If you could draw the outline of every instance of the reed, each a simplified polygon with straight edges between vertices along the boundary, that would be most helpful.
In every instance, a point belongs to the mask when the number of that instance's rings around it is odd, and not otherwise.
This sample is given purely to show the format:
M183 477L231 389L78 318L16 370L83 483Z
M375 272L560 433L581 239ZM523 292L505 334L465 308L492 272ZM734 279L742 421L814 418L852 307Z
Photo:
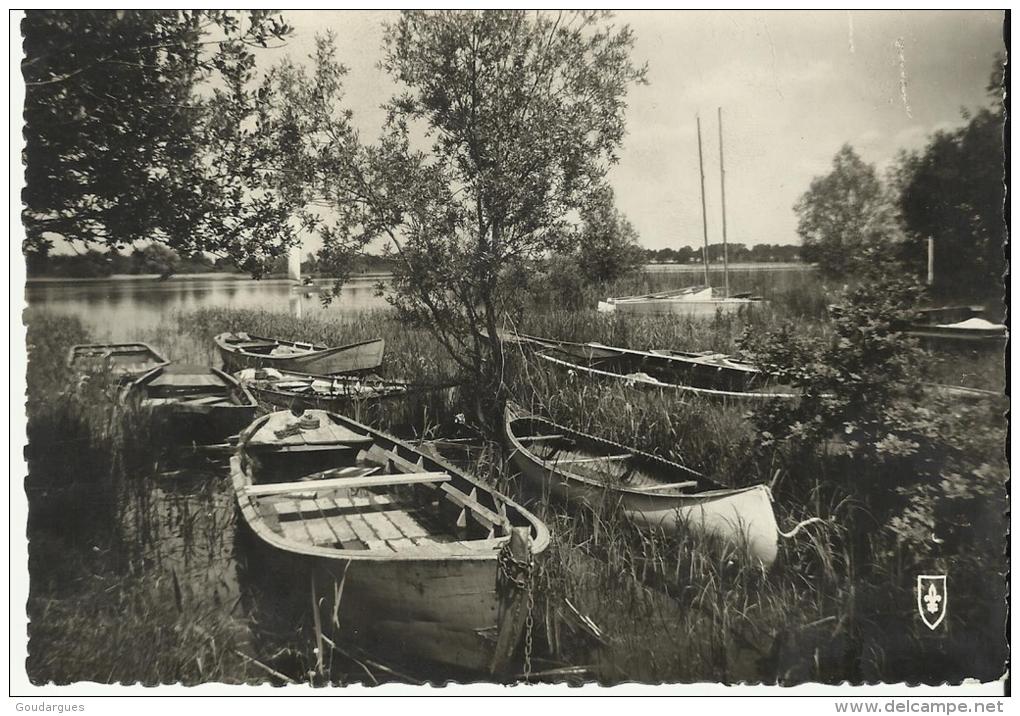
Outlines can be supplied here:
M534 670L549 679L660 682L942 681L948 672L992 678L1001 672L1001 583L995 580L1005 564L976 555L942 554L926 565L874 519L855 491L855 465L840 455L758 450L744 409L580 379L511 354L505 379L517 401L562 423L686 463L725 485L771 484L782 530L814 515L823 519L782 544L779 561L766 573L696 534L643 536L610 509L583 512L521 492L500 445L484 442L453 443L437 448L488 481L530 502L552 529L554 540L541 566ZM249 557L221 460L184 459L166 450L144 416L116 408L116 386L70 377L62 362L69 344L88 340L82 325L68 319L29 314L29 413L30 599L29 675L37 683L87 680L134 683L264 682L341 683L446 678L445 674L413 673L382 655L355 653L318 637L306 590L278 583ZM537 335L634 347L732 351L746 325L762 331L796 319L800 330L826 336L825 303L832 299L811 271L733 278L734 290L755 290L772 299L772 307L744 319L722 318L705 322L650 318L641 320L541 305L541 293L516 330ZM203 310L175 316L141 336L174 359L217 364L211 336L230 330L335 344L379 336L387 340L385 374L425 382L455 377L452 361L426 332L403 325L386 311L317 316L298 322L283 312ZM455 389L361 407L358 418L412 440L477 436L464 415L468 401ZM955 613L936 638L917 619L913 579L919 569L950 571ZM1000 470L1005 433L995 407L961 413L952 441L969 430L975 438L954 443L954 450L977 456ZM933 374L1000 381L1004 375L996 360L957 356L932 363ZM634 277L598 293L633 293L698 282L696 274Z

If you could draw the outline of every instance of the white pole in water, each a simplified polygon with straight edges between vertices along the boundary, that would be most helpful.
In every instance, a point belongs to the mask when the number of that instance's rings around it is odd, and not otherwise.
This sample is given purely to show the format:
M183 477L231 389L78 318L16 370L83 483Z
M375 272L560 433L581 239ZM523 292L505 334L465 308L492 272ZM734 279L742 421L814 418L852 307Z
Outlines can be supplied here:
M289 302L292 315L297 319L302 318L301 283L301 251L302 247L299 242L296 246L290 248L288 252L288 278L292 283L289 289Z
M722 221L723 262L724 266L724 284L725 296L729 298L730 290L728 271L728 255L727 232L725 198L725 173L723 155L723 137L722 128L721 107L718 107L718 114L719 144L720 168Z
M933 285L934 279L934 237L928 237L927 242L927 283L929 286Z
M701 189L701 199L702 205L704 245L703 252L705 279L706 287L710 286L709 269L708 239L707 230L707 214L705 194L705 178L704 174L700 122L700 117L696 115L699 159L699 165Z
M300 283L301 279L301 245L289 248L288 257L288 279L295 282Z

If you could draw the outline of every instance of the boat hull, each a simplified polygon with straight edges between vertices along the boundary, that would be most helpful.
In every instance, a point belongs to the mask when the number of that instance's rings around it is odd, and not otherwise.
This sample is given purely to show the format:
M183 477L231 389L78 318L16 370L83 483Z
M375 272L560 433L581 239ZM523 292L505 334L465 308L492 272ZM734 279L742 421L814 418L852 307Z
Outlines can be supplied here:
M637 495L579 483L519 450L513 457L514 464L533 489L542 491L566 502L578 504L595 511L618 507L630 522L641 530L671 535L690 530L719 539L746 550L749 556L768 566L775 561L778 551L778 530L768 489L763 485L682 496Z
M146 343L112 343L110 344L79 344L71 347L68 356L68 365L74 370L84 373L107 373L116 380L125 381L136 378L158 367L169 363L166 359Z
M922 343L931 347L992 350L1004 350L1008 337L1006 331L1000 328L986 329L971 329L946 326L914 325L907 331L907 335L917 339Z
M159 366L125 387L122 394L122 400L145 412L156 422L163 434L170 442L188 444L207 444L223 442L230 437L236 435L254 420L259 407L253 395L236 381L233 377L214 368L204 370L196 369L191 375L199 376L218 382L228 394L223 399L231 404L202 405L186 403L190 396L185 387L174 399L151 400L149 395L150 383L165 370L170 370L165 366ZM179 373L186 380L189 373Z
M218 339L217 346L226 370L234 372L248 368L264 368L269 367L284 371L293 371L324 375L338 373L355 373L376 369L382 364L385 348L385 339L377 339L349 345L286 355L259 354L233 348Z
M595 512L619 509L630 522L643 531L671 535L691 531L725 542L741 550L767 567L775 561L778 551L778 528L773 511L770 491L763 485L731 489L724 488L685 494L649 494L627 489L612 488L575 478L552 462L543 460L531 452L519 442L513 432L513 419L506 421L505 431L513 449L512 461L531 489L547 497L582 506Z
M623 314L641 316L679 316L702 319L712 318L718 314L725 315L733 315L751 310L765 302L759 300L743 299L694 300L688 299L660 299L658 300L640 300L608 302L613 307L612 311Z
M628 387L650 390L664 390L687 396L696 397L721 403L738 405L747 404L759 404L772 401L798 401L800 397L797 393L739 391L712 389L664 382L643 374L621 374L576 364L544 354L538 354L539 358L567 370L589 375L593 377L620 381Z
M475 560L397 561L348 560L297 554L271 545L255 536L253 543L261 565L288 582L288 590L307 592L303 602L310 605L313 593L324 633L338 643L351 643L383 660L421 668L425 664L453 669L456 673L510 675L514 670L502 665L493 671L499 627L503 613L495 557ZM503 626L523 633L523 619L517 624Z

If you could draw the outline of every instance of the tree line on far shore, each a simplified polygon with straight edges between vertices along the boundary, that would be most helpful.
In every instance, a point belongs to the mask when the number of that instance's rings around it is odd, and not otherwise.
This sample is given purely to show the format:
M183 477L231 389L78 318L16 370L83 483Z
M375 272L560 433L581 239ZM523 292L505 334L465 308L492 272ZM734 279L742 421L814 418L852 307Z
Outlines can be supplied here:
M175 275L218 273L243 273L229 257L214 256L199 252L181 255L159 243L142 248L136 248L130 252L89 250L70 254L51 254L47 250L27 254L27 277L72 278L101 278L117 275L144 275L157 274L165 278ZM727 260L732 263L791 263L800 261L801 246L762 243L751 246L739 243L728 243ZM700 264L703 260L702 248L685 246L677 248L648 249L635 245L625 269L633 270L647 264ZM367 254L355 258L353 273L386 273L391 271L395 258ZM316 253L309 252L301 263L302 277L321 274ZM274 277L287 275L287 260L283 256L272 259L266 276ZM723 244L709 244L709 260L714 264L723 262ZM592 266L592 273L599 273L599 269Z

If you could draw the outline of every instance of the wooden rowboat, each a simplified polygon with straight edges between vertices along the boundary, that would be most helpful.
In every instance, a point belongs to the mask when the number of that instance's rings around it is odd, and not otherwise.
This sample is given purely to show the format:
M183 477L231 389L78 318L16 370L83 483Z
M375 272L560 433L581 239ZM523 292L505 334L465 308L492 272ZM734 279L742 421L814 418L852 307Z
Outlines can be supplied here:
M215 368L182 364L171 364L156 367L124 388L123 400L156 415L164 424L170 440L174 442L209 444L222 442L230 436L236 435L254 419L258 405L253 395L230 375Z
M473 673L510 674L527 619L530 566L549 544L549 531L539 519L497 491L440 459L422 453L395 438L334 413L311 409L298 417L288 411L261 417L244 431L231 465L233 487L244 522L254 534L265 558L294 578L294 589L309 589L320 613L323 633L404 659L445 665Z
M167 364L167 360L150 346L142 342L114 343L80 344L70 347L67 364L78 373L105 373L118 380L123 380L139 376L159 366Z
M623 374L643 372L661 381L681 384L689 387L742 392L755 391L766 392L770 377L751 363L716 352L689 352L666 349L639 350L615 347L593 342L580 343L543 338L521 334L501 334L501 340L524 344L561 358L586 366Z
M739 488L725 488L684 465L567 428L540 417L519 415L512 406L506 410L504 428L514 464L531 486L562 500L594 510L617 508L639 529L673 534L686 529L712 537L735 547L767 566L775 560L779 533L768 488L761 484Z
M420 389L407 381L383 379L376 376L331 375L316 375L291 371L278 371L272 368L260 369L249 368L236 373L235 377L251 391L263 403L287 410L299 404L303 407L337 411L348 407L353 403L391 399L405 396L413 389Z
M226 369L232 373L247 368L272 367L278 369L318 374L351 373L373 370L381 365L385 348L385 340L374 339L337 347L328 347L307 343L255 336L243 333L220 333L214 339Z
M525 336L522 342L531 344L537 357L580 376L619 381L630 387L653 390L661 390L726 403L758 403L776 400L799 400L802 395L786 387L769 385L766 376L748 364L732 360L725 356L700 356L675 352L657 352L623 349L591 343L583 344L532 338ZM736 386L737 389L705 387L707 385Z

